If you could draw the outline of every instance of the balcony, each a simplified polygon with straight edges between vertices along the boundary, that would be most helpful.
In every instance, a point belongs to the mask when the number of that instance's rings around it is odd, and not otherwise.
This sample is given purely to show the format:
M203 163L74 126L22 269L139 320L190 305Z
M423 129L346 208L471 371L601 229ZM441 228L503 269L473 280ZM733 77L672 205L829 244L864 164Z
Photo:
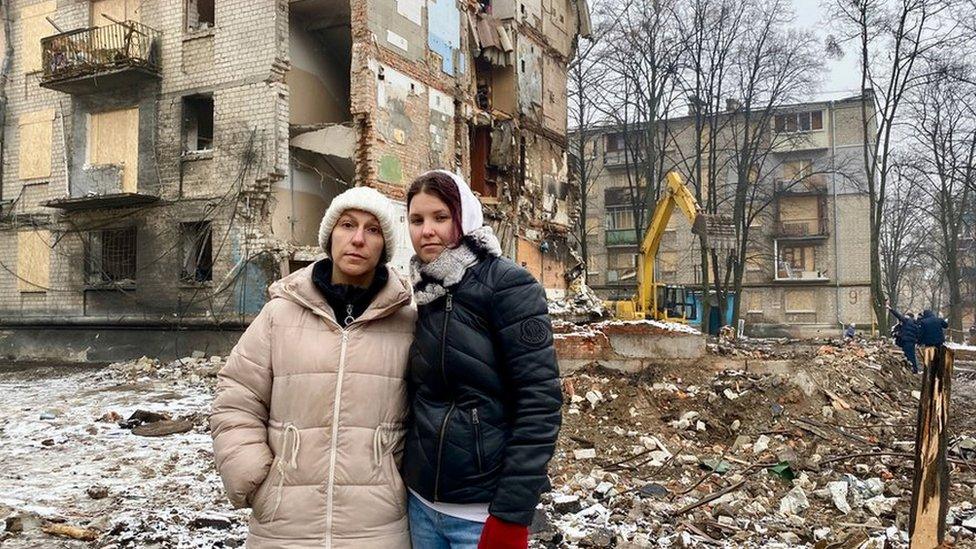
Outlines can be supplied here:
M109 164L96 166L87 166L83 168L81 176L71 178L70 195L46 201L41 204L50 208L59 209L65 212L73 212L90 210L131 207L153 203L160 199L157 195L138 190L134 176L126 177L124 167L119 165Z
M776 281L787 282L819 282L828 281L829 279L823 271L807 270L796 269L786 262L780 262L776 275Z
M813 240L824 239L829 236L829 225L826 217L819 218L780 220L775 223L774 228L774 237L781 240Z
M145 82L160 79L158 47L161 33L145 25L131 21L110 25L70 31L42 39L43 69L40 85L46 88L71 94L81 95L133 86Z
M636 234L633 229L624 229L622 230L609 230L605 231L605 246L636 246L638 242Z
M612 151L605 151L603 159L603 165L608 168L623 167L627 166L628 164L633 165L635 161L632 154L624 148L620 150Z

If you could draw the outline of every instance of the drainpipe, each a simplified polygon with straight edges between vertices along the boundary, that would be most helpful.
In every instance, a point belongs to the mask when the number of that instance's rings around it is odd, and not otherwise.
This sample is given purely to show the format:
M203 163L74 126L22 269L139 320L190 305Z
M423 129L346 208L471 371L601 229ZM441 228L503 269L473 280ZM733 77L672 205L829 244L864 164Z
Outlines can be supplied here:
M838 222L837 191L837 180L835 170L835 156L836 152L835 147L835 101L831 100L828 105L830 116L830 159L831 171L830 173L833 202L833 235L835 286L835 319L838 325L844 326L840 316L840 294L839 245Z
M8 107L7 85L9 75L12 65L12 60L14 53L11 37L11 26L9 9L9 2L0 1L0 16L3 26L5 47L4 47L2 68L0 66L0 129L4 128L6 124ZM0 134L0 166L3 165L7 144L5 138ZM0 169L0 203L2 203L3 195L3 176L2 169Z

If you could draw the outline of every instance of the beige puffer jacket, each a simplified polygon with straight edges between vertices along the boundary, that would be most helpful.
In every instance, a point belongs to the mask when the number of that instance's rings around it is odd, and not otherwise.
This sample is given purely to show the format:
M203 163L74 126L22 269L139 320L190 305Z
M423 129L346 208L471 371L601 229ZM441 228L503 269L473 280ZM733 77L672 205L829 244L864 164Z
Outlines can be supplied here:
M253 508L246 547L258 549L281 548L387 549L410 548L406 508L406 491L398 471L407 412L406 367L416 319L409 283L391 270L389 280L366 311L343 331L328 304L313 284L311 265L271 285L269 301L235 346L225 366L221 369L211 419L216 465L233 506Z

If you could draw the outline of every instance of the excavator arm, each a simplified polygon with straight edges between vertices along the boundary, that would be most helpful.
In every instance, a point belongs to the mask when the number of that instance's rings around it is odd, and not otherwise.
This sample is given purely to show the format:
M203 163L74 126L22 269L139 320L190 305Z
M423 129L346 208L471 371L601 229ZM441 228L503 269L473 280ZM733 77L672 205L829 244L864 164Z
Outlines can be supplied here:
M638 285L634 311L646 317L653 317L658 309L654 263L664 233L675 207L679 208L692 225L695 234L704 227L701 209L692 193L686 187L678 173L671 171L666 176L667 187L657 203L641 245L638 267Z

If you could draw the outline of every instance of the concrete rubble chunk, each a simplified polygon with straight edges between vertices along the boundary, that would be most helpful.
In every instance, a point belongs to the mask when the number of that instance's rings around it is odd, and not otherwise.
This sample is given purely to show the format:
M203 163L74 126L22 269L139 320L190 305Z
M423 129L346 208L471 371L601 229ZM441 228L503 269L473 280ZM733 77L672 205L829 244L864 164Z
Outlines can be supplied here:
M578 460L594 459L596 456L596 450L593 448L585 448L583 449L577 449L573 451L574 458Z
M829 491L830 497L835 507L844 514L847 514L851 512L851 508L847 501L848 489L848 483L844 481L835 481L827 483L827 490Z
M770 442L770 438L766 435L760 435L757 439L753 446L753 453L760 454L768 450Z
M809 506L809 502L803 489L798 486L794 486L780 501L779 512L785 515L796 515L805 511Z

